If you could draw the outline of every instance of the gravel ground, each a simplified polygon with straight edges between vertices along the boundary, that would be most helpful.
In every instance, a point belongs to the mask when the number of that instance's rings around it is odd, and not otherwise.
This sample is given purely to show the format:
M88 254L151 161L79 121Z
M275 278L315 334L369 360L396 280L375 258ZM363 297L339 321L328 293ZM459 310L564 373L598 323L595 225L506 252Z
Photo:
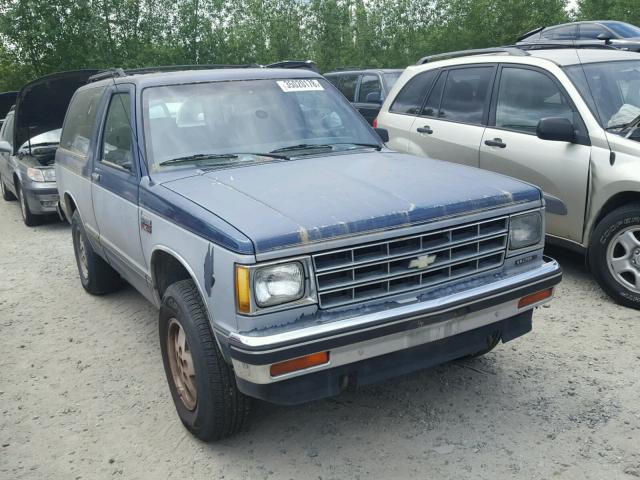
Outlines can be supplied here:
M130 287L105 297L92 297L81 289L74 261L69 226L53 221L32 229L23 226L16 202L0 204L0 461L0 479L202 478L229 479L278 479L487 478L632 479L640 476L640 313L613 304L594 283L578 259L561 250L550 252L562 262L566 275L551 305L536 312L533 333L498 348L484 358L446 365L329 399L295 407L280 407L257 402L250 429L227 441L206 445L192 438L176 417L162 367L156 328L157 311Z

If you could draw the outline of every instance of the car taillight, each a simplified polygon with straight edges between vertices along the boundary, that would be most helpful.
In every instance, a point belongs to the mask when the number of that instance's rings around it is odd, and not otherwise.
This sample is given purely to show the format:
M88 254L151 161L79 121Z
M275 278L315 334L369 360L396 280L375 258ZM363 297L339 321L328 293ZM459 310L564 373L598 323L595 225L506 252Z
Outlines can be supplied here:
M378 126L377 116L373 121L373 128L377 128Z

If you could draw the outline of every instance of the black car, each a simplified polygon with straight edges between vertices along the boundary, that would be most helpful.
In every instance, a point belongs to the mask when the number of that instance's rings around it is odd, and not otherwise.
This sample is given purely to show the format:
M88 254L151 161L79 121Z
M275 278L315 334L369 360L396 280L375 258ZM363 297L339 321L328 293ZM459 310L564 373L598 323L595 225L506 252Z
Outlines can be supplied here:
M15 103L18 91L12 91L10 92L6 92L0 93L0 126L1 128L7 115L11 108Z
M340 90L343 95L351 102L370 124L372 124L377 115L384 100L391 89L403 71L402 69L356 69L354 68L325 73L325 78Z
M575 42L601 40L607 45L630 51L640 51L640 28L624 22L607 20L589 21L575 22L546 27L540 27L524 34L517 39L517 45L541 43L561 43L574 44Z

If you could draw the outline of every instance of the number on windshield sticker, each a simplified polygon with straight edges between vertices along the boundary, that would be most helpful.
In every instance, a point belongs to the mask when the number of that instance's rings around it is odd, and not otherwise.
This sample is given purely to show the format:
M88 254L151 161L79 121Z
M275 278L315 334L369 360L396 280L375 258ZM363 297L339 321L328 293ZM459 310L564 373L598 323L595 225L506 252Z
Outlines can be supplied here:
M277 82L283 92L315 91L320 91L324 89L318 80L308 79L292 79L290 80L281 80Z

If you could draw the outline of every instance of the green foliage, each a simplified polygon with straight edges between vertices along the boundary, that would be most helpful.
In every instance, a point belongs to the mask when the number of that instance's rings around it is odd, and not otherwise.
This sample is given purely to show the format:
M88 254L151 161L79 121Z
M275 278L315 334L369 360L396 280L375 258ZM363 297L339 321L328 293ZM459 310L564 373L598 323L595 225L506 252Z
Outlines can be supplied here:
M31 79L51 72L79 68L135 67L155 65L223 63L265 63L285 59L313 59L322 71L344 66L402 67L429 53L512 43L518 35L540 25L549 25L569 20L564 0L54 0L0 0L0 91L18 88ZM581 0L575 15L580 18L606 17L640 23L636 0Z

